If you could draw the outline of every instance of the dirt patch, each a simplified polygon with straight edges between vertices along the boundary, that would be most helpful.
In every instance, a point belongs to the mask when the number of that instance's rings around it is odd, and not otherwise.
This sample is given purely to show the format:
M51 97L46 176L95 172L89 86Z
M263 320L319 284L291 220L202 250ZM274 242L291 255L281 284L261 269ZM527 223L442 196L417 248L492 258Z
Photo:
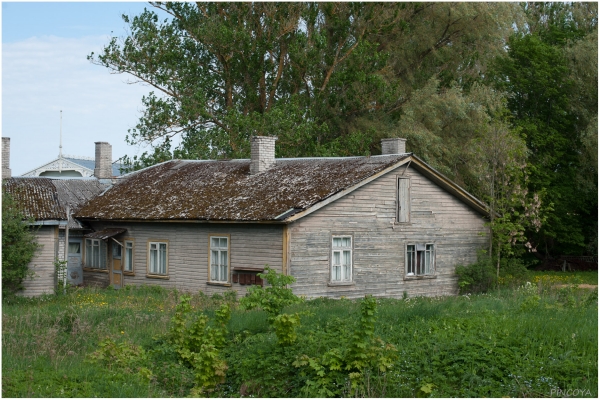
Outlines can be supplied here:
M581 284L577 285L579 289L588 289L593 290L598 288L598 285L584 284ZM560 285L555 285L555 287L560 288L569 287L572 285L564 284L558 284Z

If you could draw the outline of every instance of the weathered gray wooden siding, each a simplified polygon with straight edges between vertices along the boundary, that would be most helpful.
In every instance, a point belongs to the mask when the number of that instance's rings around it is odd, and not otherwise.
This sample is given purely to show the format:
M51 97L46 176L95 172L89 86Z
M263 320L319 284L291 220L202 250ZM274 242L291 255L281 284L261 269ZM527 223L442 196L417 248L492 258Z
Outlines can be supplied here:
M91 223L95 230L111 227L127 228L126 232L118 236L117 240L134 240L134 275L123 275L124 284L148 284L194 291L200 290L206 294L219 293L232 289L244 294L249 286L232 283L231 287L207 284L208 278L208 260L209 254L208 241L209 235L230 235L230 268L243 267L263 267L267 264L278 272L282 272L283 225L243 224L156 223L155 223ZM147 278L147 266L148 244L149 240L156 241L168 241L168 279ZM100 275L100 273L85 272L88 274ZM88 275L84 275L84 281Z
M55 272L54 264L57 248L57 226L40 226L36 231L36 240L41 247L32 260L29 265L29 269L34 273L33 277L25 279L23 283L24 289L19 294L30 297L45 294L54 294Z
M334 297L361 297L367 294L390 297L401 297L405 291L410 296L428 296L457 294L457 281L454 271L456 265L470 263L476 260L477 250L486 247L487 230L483 216L412 168L408 168L403 175L411 177L410 223L396 223L397 179L406 167L402 166L336 201L309 215L296 221L289 226L290 236L290 272L297 280L293 287L296 294L311 297L325 296ZM329 286L331 237L337 234L353 234L353 286ZM436 278L425 278L409 280L404 278L405 259L405 247L406 243L435 243Z

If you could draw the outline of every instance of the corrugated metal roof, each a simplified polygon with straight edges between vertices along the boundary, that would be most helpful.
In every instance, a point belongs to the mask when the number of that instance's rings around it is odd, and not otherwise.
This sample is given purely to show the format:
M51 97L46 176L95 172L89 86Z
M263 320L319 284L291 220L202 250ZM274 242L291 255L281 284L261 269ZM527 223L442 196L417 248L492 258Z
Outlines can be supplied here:
M293 209L297 211L303 210L407 158L409 154L368 157L293 159L277 159L275 165L266 171L255 175L249 175L250 160L212 161L169 161L125 176L115 185L80 209L75 217L79 218L113 220L187 220L242 221L271 221Z
M3 181L4 189L13 196L20 206L26 217L39 221L44 220L67 220L66 209L69 205L71 215L75 213L82 205L105 190L107 185L101 184L96 178L82 179L54 179L39 177L13 177ZM69 228L76 229L82 227L80 223L72 218L69 219Z

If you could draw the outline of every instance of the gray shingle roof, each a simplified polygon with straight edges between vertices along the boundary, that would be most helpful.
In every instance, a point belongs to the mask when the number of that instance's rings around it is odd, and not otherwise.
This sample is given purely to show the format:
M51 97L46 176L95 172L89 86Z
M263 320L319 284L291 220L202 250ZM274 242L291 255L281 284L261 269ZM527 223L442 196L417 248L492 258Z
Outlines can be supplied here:
M14 177L3 180L3 189L12 195L19 205L24 215L37 221L52 220L67 220L66 207L70 207L70 213L74 213L85 203L98 195L106 189L107 185L101 184L96 178L80 179L54 179L39 177ZM74 229L81 228L80 223L72 218L69 221L69 227Z
M255 175L249 175L250 160L212 161L169 161L125 176L102 195L95 198L76 213L76 218L112 220L186 220L229 221L274 221L283 214L287 217L293 213L304 210L315 204L376 174L410 156L409 154L366 157L293 159L277 159L275 165L266 171Z

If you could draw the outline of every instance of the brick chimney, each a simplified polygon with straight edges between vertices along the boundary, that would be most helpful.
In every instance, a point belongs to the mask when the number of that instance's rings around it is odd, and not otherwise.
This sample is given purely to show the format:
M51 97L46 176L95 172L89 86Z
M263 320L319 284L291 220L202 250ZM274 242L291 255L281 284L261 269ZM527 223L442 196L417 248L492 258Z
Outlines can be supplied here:
M275 142L278 138L277 137L259 136L251 136L251 155L250 174L253 175L265 171L275 164Z
M112 179L112 146L107 142L95 142L95 163L94 176L99 179Z
M381 140L382 155L402 154L406 153L405 145L407 140L403 138L387 138Z
M10 159L10 137L2 137L2 179L6 179L11 178Z

